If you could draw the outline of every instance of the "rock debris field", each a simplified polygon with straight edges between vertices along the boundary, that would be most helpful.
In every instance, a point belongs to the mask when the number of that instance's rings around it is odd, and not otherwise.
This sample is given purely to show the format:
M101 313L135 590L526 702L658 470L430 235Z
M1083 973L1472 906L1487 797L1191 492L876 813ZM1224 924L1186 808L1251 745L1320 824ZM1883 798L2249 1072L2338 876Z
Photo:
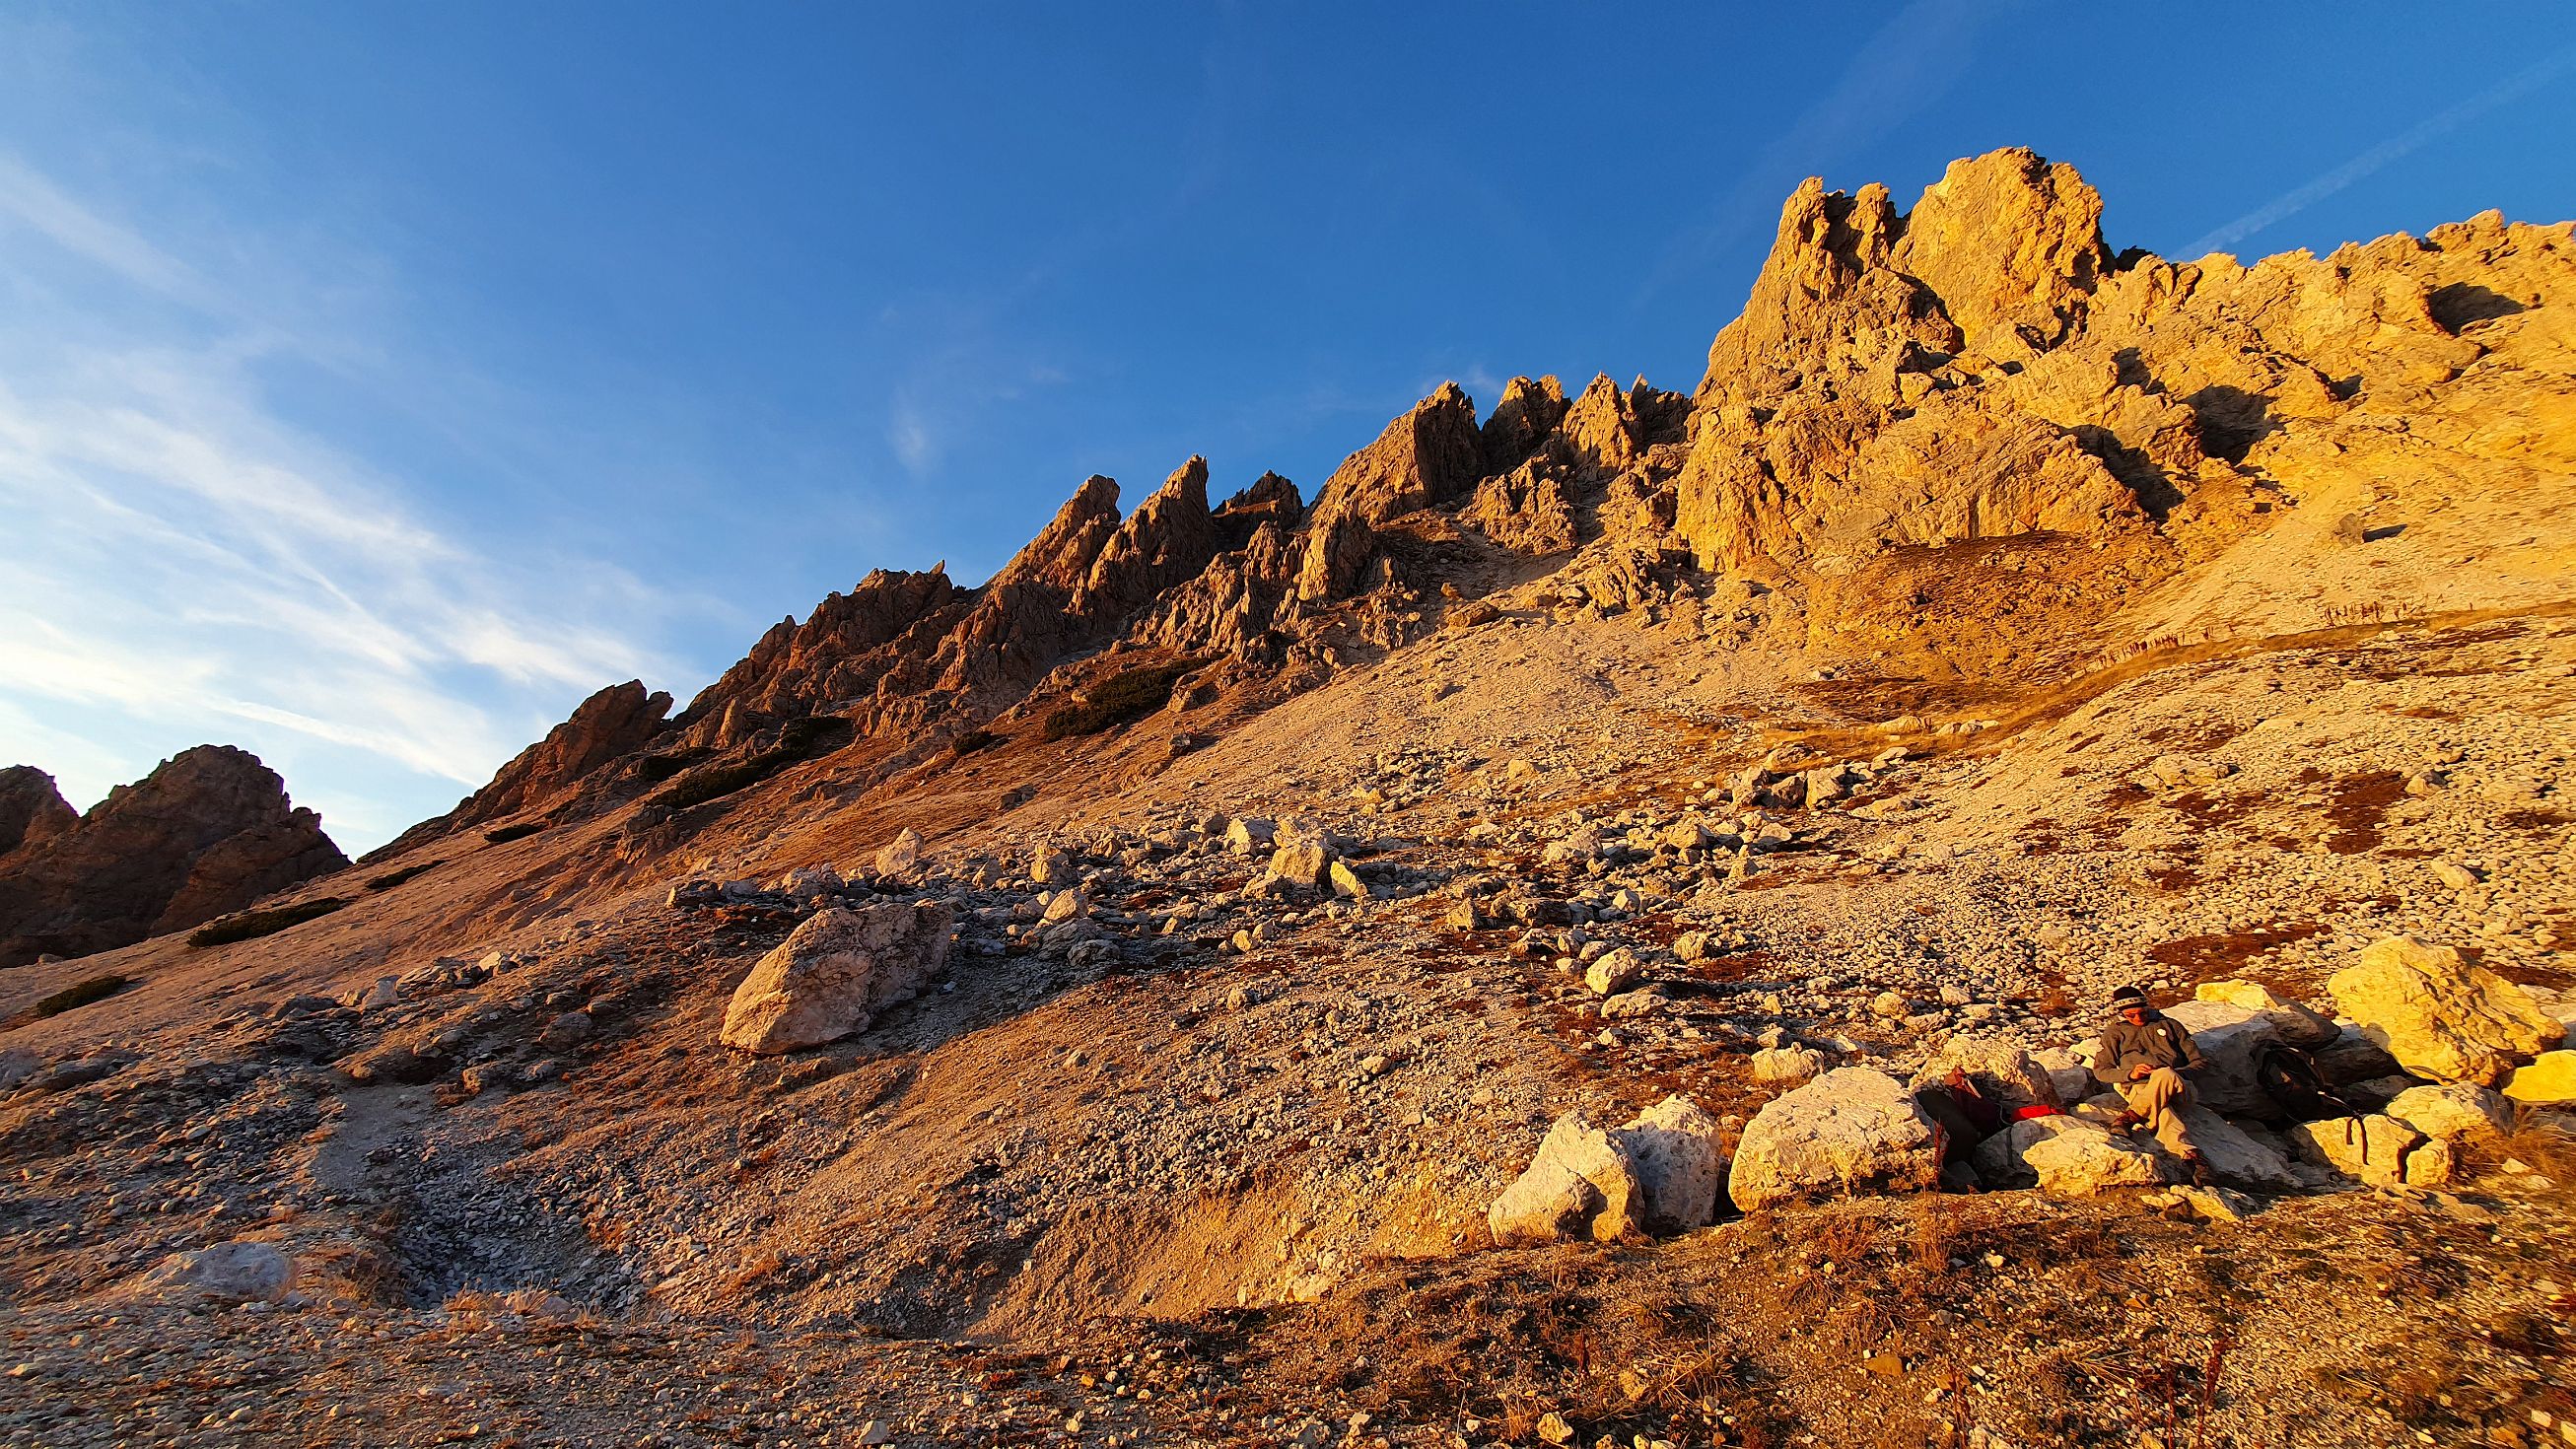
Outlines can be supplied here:
M1395 420L1312 496L1269 474L1212 508L1198 458L1127 514L1094 478L986 585L885 569L771 632L682 712L638 682L603 690L461 804L351 865L248 755L193 753L84 819L32 768L1 779L0 1012L0 1443L38 1445L1740 1446L2576 1446L2576 611L2568 508L2576 422L2569 229L2472 222L2252 267L2110 252L2074 171L2012 150L1963 162L1901 217L1883 188L1792 195L1771 260L1693 393L1517 379L1487 415L1453 384ZM2199 1045L2187 1162L2092 1071L2113 992L2134 986Z

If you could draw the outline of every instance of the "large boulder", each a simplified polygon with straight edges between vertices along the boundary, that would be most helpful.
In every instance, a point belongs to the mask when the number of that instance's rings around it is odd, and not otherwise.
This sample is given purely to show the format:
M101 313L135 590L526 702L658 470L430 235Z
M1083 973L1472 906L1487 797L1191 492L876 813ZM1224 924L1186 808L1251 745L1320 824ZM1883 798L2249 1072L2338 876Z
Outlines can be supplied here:
M1749 1061L1754 1079L1765 1084L1807 1081L1825 1070L1827 1059L1824 1053L1813 1048L1798 1046L1760 1049L1751 1054Z
M2155 1185L2164 1179L2166 1168L2152 1146L2073 1116L2055 1115L2018 1119L1977 1147L1969 1159L1981 1180L1991 1186L2031 1188L2059 1196L2089 1196L2111 1187Z
M2514 1070L2504 1083L2503 1094L2514 1101L2535 1106L2564 1106L2576 1104L2576 1049L2543 1052L2530 1063Z
M1326 877L1332 858L1322 844L1310 840L1282 845L1273 852L1268 868L1273 876L1301 887L1313 888Z
M2282 1040L2301 1049L2313 1049L2333 1041L2340 1030L2333 1021L2298 1002L2282 997L2260 983L2239 979L2198 983L2194 1001L2232 1006L2260 1013L2273 1020Z
M2372 1040L2358 1025L2339 1022L2336 1037L2311 1051L2310 1055L2328 1086L2339 1090L2361 1083L2401 1073L2398 1062L2383 1046Z
M2511 1133L2514 1125L2514 1105L2506 1096L2488 1088L2466 1083L2450 1083L2414 1087L2399 1093L2386 1104L2385 1114L2434 1139L2491 1138Z
M272 1243L238 1239L168 1256L143 1275L142 1286L147 1293L170 1298L199 1297L236 1302L278 1302L285 1298L294 1280L294 1264L287 1254Z
M1816 1080L1765 1105L1746 1128L1730 1171L1729 1193L1737 1207L1749 1211L1782 1203L1870 1192L1907 1192L1932 1188L1939 1176L1939 1133L1902 1082L1873 1068L1847 1067L1827 1072Z
M2223 1116L2196 1105L2180 1113L2186 1131L2213 1176L2221 1185L2247 1192L2274 1194L2296 1191L2302 1184L2291 1163L2279 1152Z
M1590 963L1585 975L1586 985L1597 994L1610 996L1633 989L1642 981L1645 974L1645 965L1632 949L1621 947L1606 952Z
M1651 1107L1615 1134L1631 1161L1640 1189L1640 1218L1648 1231L1666 1235L1706 1226L1714 1219L1725 1170L1719 1122L1686 1096L1674 1095Z
M807 919L755 966L732 995L720 1035L726 1045L757 1054L777 1054L830 1042L866 1029L883 1008L909 998L947 963L952 914L943 903L921 903L824 910Z
M2490 971L2466 963L2457 950L2399 935L2373 943L2328 982L2340 1009L2412 1074L2438 1080L2496 1086L2512 1071L2518 1059L2528 1059L2560 1043L2564 1029L2522 989Z
M2289 1133L2293 1145L2309 1160L2373 1187L2436 1186L2448 1181L2453 1162L2448 1143L2429 1138L2404 1122L2379 1114L2298 1124Z
M1488 1222L1497 1243L1511 1246L1580 1236L1611 1242L1640 1231L1666 1235L1705 1226L1714 1219L1724 1167L1719 1123L1687 1097L1667 1097L1619 1129L1596 1129L1580 1111L1568 1112L1554 1123L1531 1165L1489 1209Z
M1622 1145L1576 1110L1556 1119L1531 1165L1488 1209L1488 1223L1496 1243L1505 1246L1547 1242L1566 1237L1589 1236L1602 1241L1617 1241L1635 1226L1634 1210L1640 1190L1635 1168Z
M2028 1106L2062 1107L2065 1103L2050 1072L2016 1042L2004 1037L1963 1035L1948 1037L1912 1079L1916 1090L1943 1082L1951 1070L1962 1071L1979 1090L2007 1112Z
M2283 1040L2288 1017L2227 1002L2195 1001L2174 1004L2162 1013L2191 1032L2206 1064L2192 1081L2201 1105L2222 1114L2272 1120L2280 1115L2279 1108L2262 1088L2255 1072L2255 1059L2263 1045Z
M2077 1127L2032 1144L2022 1155L2022 1162L2034 1173L2041 1191L2060 1196L2090 1196L2109 1188L2152 1186L2164 1181L2164 1162L2152 1147L2126 1135L2079 1123Z
M875 854L873 863L877 874L882 877L900 877L912 871L920 861L925 842L922 836L910 827L905 827Z

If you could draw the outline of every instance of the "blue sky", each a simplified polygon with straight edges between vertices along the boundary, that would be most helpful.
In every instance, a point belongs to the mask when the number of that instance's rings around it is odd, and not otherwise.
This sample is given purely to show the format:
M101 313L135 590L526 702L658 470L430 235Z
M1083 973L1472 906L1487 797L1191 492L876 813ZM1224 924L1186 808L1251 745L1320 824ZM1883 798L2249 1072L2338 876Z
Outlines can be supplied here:
M1446 377L1488 404L1513 373L1635 376L1686 390L1759 265L1782 196L1806 174L1914 195L1952 158L2014 143L2075 164L2105 193L2112 245L2257 254L2425 227L2488 207L2544 222L2576 214L2576 7L2547 4L2140 7L1949 3L1805 6L544 4L0 4L0 758L53 770L76 806L207 739L256 749L355 851L449 805L596 687L637 675L686 699L774 622L881 565L988 574L1091 472L1119 477L1131 503L1195 451L1224 493L1275 467L1311 492L1341 456Z

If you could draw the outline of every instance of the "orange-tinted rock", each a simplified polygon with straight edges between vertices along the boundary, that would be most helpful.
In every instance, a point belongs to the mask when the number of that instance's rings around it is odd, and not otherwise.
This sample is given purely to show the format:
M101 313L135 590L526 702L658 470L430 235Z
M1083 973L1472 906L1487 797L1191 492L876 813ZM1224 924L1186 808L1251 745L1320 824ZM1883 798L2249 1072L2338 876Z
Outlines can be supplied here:
M1576 505L1568 467L1543 455L1526 461L1505 475L1483 481L1460 519L1506 549L1532 556L1541 556L1573 550L1579 541Z
M489 784L466 799L447 820L446 828L452 830L542 807L598 767L643 748L663 732L673 699L666 692L647 692L641 681L630 681L595 692L541 741L502 766Z
M311 810L292 807L280 778L246 750L210 745L185 750L133 785L120 786L77 823L38 842L26 842L0 866L0 965L18 965L41 954L84 955L194 926L270 894L348 865Z
M874 696L889 662L903 652L901 642L961 611L966 596L939 565L922 572L875 570L848 594L830 594L801 625L791 619L773 626L746 656L695 698L676 722L687 744L722 748L734 746L775 722L852 707Z
M1347 592L1376 552L1375 526L1414 510L1450 501L1475 487L1484 450L1471 399L1452 381L1390 424L1374 443L1345 460L1328 481L1313 510L1297 581L1297 597L1310 603Z
M1535 380L1516 376L1506 386L1501 399L1481 427L1482 473L1489 478L1507 473L1534 455L1544 439L1557 429L1568 407L1559 379L1551 375Z
M1265 472L1255 483L1220 505L1214 516L1221 552L1232 552L1247 547L1262 524L1270 522L1283 537L1303 521L1305 505L1293 482L1272 472Z
M1640 377L1631 387L1622 390L1605 374L1596 376L1579 398L1566 409L1555 431L1554 442L1589 478L1605 479L1637 467L1653 443L1680 441L1690 409L1688 397L1656 391Z
M1888 263L1930 288L1970 346L1998 327L2029 327L2045 346L2056 342L2110 265L2100 230L2101 198L2069 165L2051 163L2024 148L2009 148L1952 163L1941 180L1925 190L1909 215Z
M1220 538L1206 501L1207 467L1204 457L1193 457L1124 521L1103 546L1071 604L1076 613L1091 616L1114 616L1144 605L1168 589L1196 577L1218 551Z
M1785 203L1775 242L1741 315L1717 334L1696 399L1705 407L1730 396L1764 406L1802 384L1859 372L1910 344L1946 354L1956 350L1961 336L1929 288L1887 265L1899 226L1883 185L1864 186L1858 194L1828 193L1811 177Z

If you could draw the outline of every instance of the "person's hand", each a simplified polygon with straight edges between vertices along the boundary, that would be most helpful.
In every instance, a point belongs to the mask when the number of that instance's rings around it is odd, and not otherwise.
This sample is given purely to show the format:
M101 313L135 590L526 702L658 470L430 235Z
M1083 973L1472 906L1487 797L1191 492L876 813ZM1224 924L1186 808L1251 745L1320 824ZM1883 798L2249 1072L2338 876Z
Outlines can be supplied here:
M2145 1064L2139 1064L2132 1067L2129 1079L2133 1081L2143 1080L2152 1074L2152 1068Z

